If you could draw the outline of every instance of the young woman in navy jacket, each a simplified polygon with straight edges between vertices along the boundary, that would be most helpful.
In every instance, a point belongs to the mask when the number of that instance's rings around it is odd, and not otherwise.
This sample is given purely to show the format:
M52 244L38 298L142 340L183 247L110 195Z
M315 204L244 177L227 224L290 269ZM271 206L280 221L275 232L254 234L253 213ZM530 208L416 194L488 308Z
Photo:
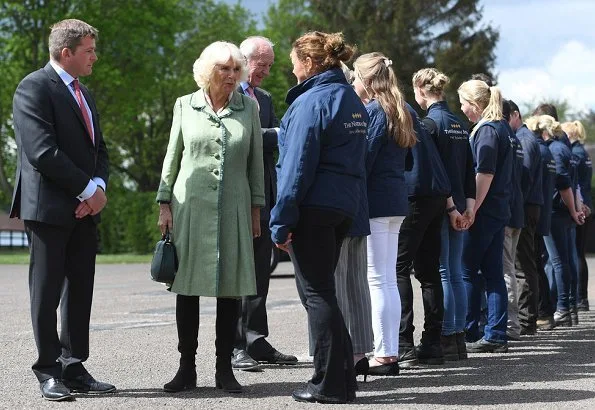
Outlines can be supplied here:
M401 317L401 304L394 270L396 262L399 231L402 222L407 212L407 188L404 175L407 149L415 144L416 139L412 124L412 118L407 110L389 59L381 53L370 53L361 56L354 62L355 76L353 85L356 92L365 104L370 118L367 135L368 149L366 159L367 185L370 233L367 240L368 262L368 282L370 291L372 311L372 325L374 336L374 358L370 360L369 374L390 376L399 374L398 360L399 346L399 324L395 318Z
M470 80L460 85L458 92L462 110L469 120L476 124L472 131L470 139L476 173L476 201L469 222L473 223L465 235L463 255L463 273L468 299L468 310L466 327L467 351L476 353L491 352L503 353L508 349L506 332L507 324L507 290L503 275L503 254L504 228L510 219L511 181L513 162L513 150L510 139L512 131L503 118L501 93L497 87L489 87L484 81ZM479 322L481 310L481 296L484 289L484 282L487 295L487 322L482 336L479 330ZM479 275L480 268L483 280Z
M472 212L475 202L475 174L468 132L461 120L451 112L444 97L444 90L450 79L444 74L433 68L425 68L415 73L412 79L416 101L428 113L422 122L435 142L443 162L451 184L451 197L447 199L441 233L440 273L444 295L444 314L441 343L445 360L467 359L465 344L465 322L467 311L467 298L463 281L461 264L463 245L463 230L467 227L461 215Z

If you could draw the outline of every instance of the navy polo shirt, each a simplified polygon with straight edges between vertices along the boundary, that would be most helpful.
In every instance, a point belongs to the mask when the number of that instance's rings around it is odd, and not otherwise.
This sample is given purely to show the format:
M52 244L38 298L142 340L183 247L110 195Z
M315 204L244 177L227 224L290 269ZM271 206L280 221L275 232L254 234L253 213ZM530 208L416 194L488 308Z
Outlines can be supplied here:
M513 150L511 145L509 128L503 120L482 123L470 140L476 173L492 174L494 176L484 201L479 209L477 214L486 215L506 223L510 220L511 214L510 208L513 159Z
M572 189L574 181L574 164L571 150L564 142L556 139L549 139L546 143L554 159L556 167L556 174L552 208L553 213L562 212L568 212L568 209L559 192L570 188Z
M522 184L523 196L525 200L525 204L534 205L543 205L544 200L543 195L542 179L543 175L542 166L542 157L539 143L536 136L524 124L516 130L516 135L522 146L524 155L523 164L524 171Z
M572 144L572 152L575 157L578 158L577 178L584 204L593 210L591 192L592 168L592 164L591 159L587 151L585 150L584 145L577 141Z
M553 156L549 149L547 144L541 137L536 135L536 138L538 142L542 159L542 182L543 204L537 229L537 233L543 236L548 236L550 233L554 190L556 178L556 164Z
M515 228L524 228L524 199L522 187L524 181L528 178L524 170L523 164L524 162L524 154L520 142L506 121L508 129L513 152L512 185L511 198L511 217L507 225L508 227Z

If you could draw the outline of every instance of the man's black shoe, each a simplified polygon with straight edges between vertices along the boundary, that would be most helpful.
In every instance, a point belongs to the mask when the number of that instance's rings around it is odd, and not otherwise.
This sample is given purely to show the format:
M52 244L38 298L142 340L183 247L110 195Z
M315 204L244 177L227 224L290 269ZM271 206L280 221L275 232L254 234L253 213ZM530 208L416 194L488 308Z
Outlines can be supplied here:
M74 396L70 393L69 389L59 380L54 378L50 378L40 383L40 388L42 396L44 399L52 401L60 401L75 400Z
M235 350L231 361L233 369L249 371L256 371L261 369L260 364L256 361L244 350Z
M115 391L116 387L113 385L95 380L90 374L87 373L73 378L63 379L64 385L68 388L74 393L99 394L110 393Z
M325 403L342 404L346 403L346 400L343 400L327 397L314 396L309 392L305 389L297 389L292 394L292 398L298 402L319 403ZM353 397L350 397L351 401L355 400L354 394Z
M416 352L417 358L420 364L437 365L444 364L444 357L440 343L439 341L435 343L421 343L415 348Z
M275 349L273 349L270 353L259 357L255 358L258 362L270 364L293 365L298 362L298 358L292 355L287 355L280 352Z
M401 350L398 358L399 368L410 368L418 365L419 364L415 349L414 347L403 350Z

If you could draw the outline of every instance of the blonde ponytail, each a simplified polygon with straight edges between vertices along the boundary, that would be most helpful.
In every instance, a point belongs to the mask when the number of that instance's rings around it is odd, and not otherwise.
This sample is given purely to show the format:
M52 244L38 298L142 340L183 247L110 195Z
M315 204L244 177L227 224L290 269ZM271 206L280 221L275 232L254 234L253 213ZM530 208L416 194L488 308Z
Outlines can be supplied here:
M493 86L489 88L490 95L488 104L485 108L482 113L482 117L487 121L498 121L503 119L502 105L503 103L502 95L498 87Z
M417 141L413 125L413 121L411 115L405 105L405 101L399 88L397 79L391 66L393 62L381 53L374 52L360 56L354 63L354 67L363 84L370 93L370 97L377 99L380 105L386 114L387 122L387 134L392 137L399 146L405 148L411 148Z

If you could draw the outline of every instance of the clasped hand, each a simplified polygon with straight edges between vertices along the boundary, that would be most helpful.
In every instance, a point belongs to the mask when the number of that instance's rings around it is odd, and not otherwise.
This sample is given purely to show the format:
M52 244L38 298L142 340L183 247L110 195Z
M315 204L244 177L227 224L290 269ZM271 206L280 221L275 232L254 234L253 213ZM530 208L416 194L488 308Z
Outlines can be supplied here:
M88 199L83 201L79 204L75 210L75 217L78 219L84 218L88 215L97 215L105 206L107 202L107 198L102 188L98 187L93 195Z
M448 214L450 221L451 226L454 230L459 231L468 230L474 222L474 215L473 210L468 209L461 215L457 209Z

